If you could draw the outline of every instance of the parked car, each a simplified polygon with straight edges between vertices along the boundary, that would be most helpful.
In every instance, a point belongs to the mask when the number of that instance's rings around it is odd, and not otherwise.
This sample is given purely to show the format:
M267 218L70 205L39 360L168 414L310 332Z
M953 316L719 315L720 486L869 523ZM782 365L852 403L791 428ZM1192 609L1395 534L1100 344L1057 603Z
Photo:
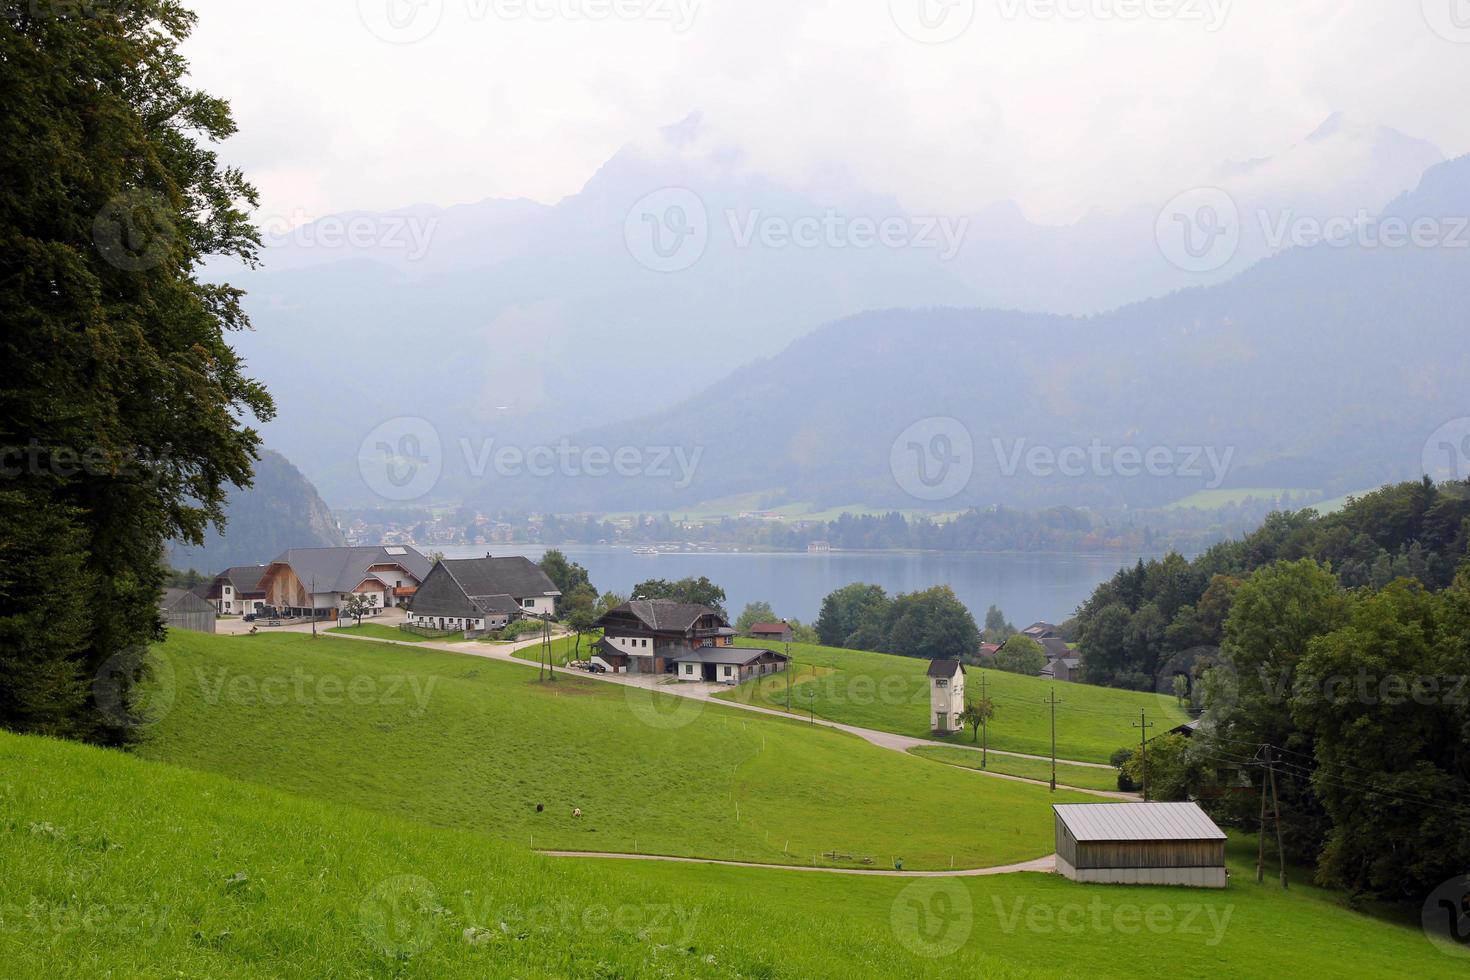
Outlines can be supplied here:
M584 669L589 672L596 673L606 673L607 669L604 665L588 662Z

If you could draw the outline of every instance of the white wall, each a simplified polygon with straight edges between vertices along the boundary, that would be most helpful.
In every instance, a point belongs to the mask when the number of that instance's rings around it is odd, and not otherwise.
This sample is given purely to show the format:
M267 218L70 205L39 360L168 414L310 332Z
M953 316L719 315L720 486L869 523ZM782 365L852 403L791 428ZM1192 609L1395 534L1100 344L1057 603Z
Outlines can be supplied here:
M958 721L958 715L963 712L965 705L964 697L965 693L964 677L962 673L958 677L948 680L948 685L939 687L940 678L930 678L931 690L931 708L930 721L931 729L938 730L937 715L942 712L947 716L944 730L957 731L962 727Z
M525 597L522 602L523 612L527 615L535 616L550 615L554 613L554 597Z
M653 639L609 635L605 635L605 639L616 649L629 654L643 656L653 656L655 648Z

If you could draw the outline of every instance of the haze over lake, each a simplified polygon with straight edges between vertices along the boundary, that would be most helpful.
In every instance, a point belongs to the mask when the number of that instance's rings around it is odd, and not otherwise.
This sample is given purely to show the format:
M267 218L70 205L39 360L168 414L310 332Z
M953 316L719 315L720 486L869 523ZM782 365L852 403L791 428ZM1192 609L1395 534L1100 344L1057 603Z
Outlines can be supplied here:
M673 580L704 574L727 591L726 610L735 617L749 601L768 600L779 615L814 622L826 594L852 582L876 583L892 594L948 584L981 623L989 604L998 604L1018 628L1038 620L1061 622L1100 584L1122 567L1135 563L1139 555L929 553L925 552L737 553L692 552L638 555L628 548L597 546L560 546L569 560L583 564L597 589L627 594L636 583L654 578ZM449 558L519 555L538 561L548 548L537 545L501 545L493 546L449 546L442 549Z

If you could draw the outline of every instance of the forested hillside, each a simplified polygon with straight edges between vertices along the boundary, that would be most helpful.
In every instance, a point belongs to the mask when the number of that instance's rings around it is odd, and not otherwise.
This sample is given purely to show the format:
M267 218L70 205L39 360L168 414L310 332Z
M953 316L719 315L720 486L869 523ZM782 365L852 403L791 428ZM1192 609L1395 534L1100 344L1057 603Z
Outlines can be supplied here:
M1470 552L1470 483L1436 485L1427 480L1387 487L1357 498L1341 511L1323 518L1310 509L1272 514L1260 529L1242 539L1218 544L1191 562L1176 554L1124 569L1097 590L1079 611L1075 627L1088 681L1130 688L1170 691L1173 674L1191 671L1197 659L1208 659L1221 643L1234 592L1251 572L1280 560L1310 559L1329 567L1343 587L1381 589L1397 578L1413 578L1432 590L1447 587Z
M208 574L236 565L252 565L269 561L288 548L340 546L346 543L330 510L314 487L291 462L276 452L265 450L256 466L253 485L244 489L232 487L225 508L226 524L222 533L211 529L201 547L181 547L176 541L170 549L169 564L180 570L192 569Z

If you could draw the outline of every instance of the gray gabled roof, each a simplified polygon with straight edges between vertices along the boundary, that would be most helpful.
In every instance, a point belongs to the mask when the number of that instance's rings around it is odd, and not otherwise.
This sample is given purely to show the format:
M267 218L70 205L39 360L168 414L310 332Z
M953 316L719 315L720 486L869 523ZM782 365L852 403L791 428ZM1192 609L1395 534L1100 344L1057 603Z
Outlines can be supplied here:
M766 656L772 656L783 662L788 659L782 654L765 649L742 647L703 647L669 659L676 663L692 662L703 664L726 664L744 666L754 662Z
M229 568L215 577L228 579L237 592L254 594L262 592L260 584L268 566L262 565L236 566Z
M1142 802L1138 803L1058 804L1052 807L1077 842L1169 840L1174 841L1226 840L1226 835L1197 804L1190 802Z
M951 678L958 672L963 672L963 666L959 660L931 660L927 673L930 678Z
M617 613L630 614L651 631L658 631L688 632L703 616L719 616L717 612L703 605L677 602L672 600L656 599L652 600L632 600L608 612L607 617ZM727 625L721 617L721 624Z
M204 612L215 613L215 606L190 590L170 587L164 589L159 601L159 608L166 610Z
M515 600L536 597L555 597L561 594L555 585L540 567L523 556L487 557L470 559L445 559L441 563L469 597L477 599L481 597L510 597Z
M284 563L290 566L304 588L315 593L351 592L369 576L368 568L378 565L398 565L421 582L428 574L432 566L429 560L414 548L407 546L358 546L354 547L291 549L277 557L273 563Z

